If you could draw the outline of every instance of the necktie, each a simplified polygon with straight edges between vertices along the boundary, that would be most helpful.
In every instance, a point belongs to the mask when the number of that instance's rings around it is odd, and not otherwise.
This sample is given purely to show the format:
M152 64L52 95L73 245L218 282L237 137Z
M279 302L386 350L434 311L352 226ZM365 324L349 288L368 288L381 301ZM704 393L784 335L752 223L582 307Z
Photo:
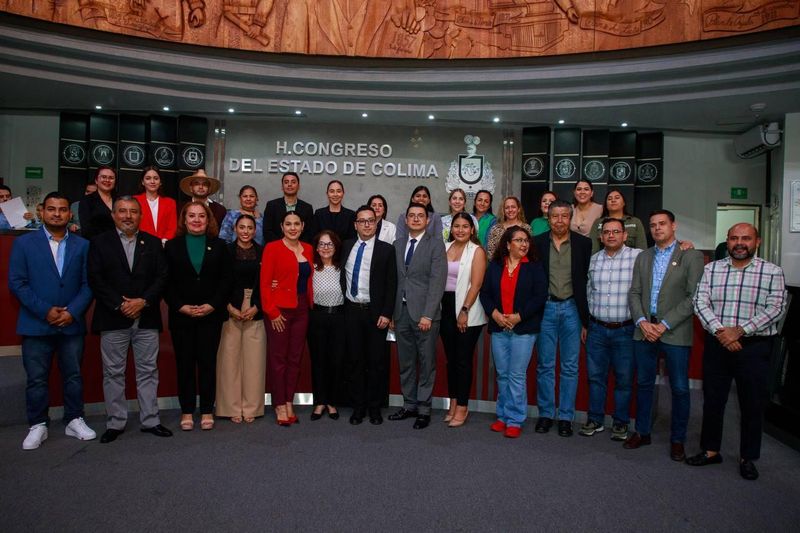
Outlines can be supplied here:
M361 242L356 257L353 269L352 279L350 292L351 296L355 298L358 293L358 286L359 274L366 242Z
M415 248L415 243L418 241L414 238L413 237L410 241L410 245L405 258L405 266L407 267L409 266L413 256Z

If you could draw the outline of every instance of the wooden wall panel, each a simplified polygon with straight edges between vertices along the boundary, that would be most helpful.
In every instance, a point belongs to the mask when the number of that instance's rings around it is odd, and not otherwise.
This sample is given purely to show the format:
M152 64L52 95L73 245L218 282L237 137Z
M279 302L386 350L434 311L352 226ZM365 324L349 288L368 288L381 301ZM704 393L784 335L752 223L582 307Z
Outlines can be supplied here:
M366 57L442 59L524 57L625 49L708 39L800 25L800 1L796 0L146 0L61 0L57 2L32 2L28 0L0 0L0 11L104 31L168 41L254 51Z

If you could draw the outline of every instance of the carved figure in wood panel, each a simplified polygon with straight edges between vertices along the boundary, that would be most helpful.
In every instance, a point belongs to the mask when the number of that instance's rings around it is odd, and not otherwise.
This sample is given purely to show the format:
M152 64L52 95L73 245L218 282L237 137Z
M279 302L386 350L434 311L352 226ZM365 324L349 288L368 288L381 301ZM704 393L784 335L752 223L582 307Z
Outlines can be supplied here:
M800 0L0 0L0 11L112 32L186 43L259 51L329 55L402 58L492 58L549 55L621 49L691 41L763 30L800 25Z

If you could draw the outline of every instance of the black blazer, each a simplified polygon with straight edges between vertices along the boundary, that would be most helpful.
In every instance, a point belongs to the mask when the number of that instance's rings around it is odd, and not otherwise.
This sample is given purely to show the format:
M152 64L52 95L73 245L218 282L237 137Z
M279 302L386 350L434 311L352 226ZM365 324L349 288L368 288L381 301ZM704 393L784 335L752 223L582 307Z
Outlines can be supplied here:
M190 327L200 322L217 323L225 321L228 317L227 306L231 288L233 267L231 257L226 243L217 237L207 237L205 253L200 274L196 273L188 255L185 236L179 236L166 242L165 250L169 271L167 290L164 297L169 307L169 329ZM200 305L206 303L214 307L214 312L202 318L192 318L177 311L184 305Z
M116 228L96 236L91 242L88 257L88 280L96 300L92 321L92 331L96 333L113 330L130 328L135 320L126 317L118 310L123 301L123 296L130 298L144 298L147 304L140 314L139 329L162 329L160 306L162 294L167 282L167 265L160 239L145 232L138 232L135 245L133 268L129 268L126 256Z
M395 299L397 287L397 276L395 256L395 250L393 246L378 239L376 234L370 270L370 282L369 286L370 298L370 311L371 317L376 323L380 315L391 319L394 313ZM357 240L353 239L344 242L342 247L341 264L341 286L346 302L347 298L346 262Z
M573 294L583 327L588 327L589 319L589 313L587 295L586 291L587 287L589 263L591 258L592 242L589 238L570 230L571 269L572 275ZM546 275L549 284L549 256L551 244L551 232L549 231L535 237L534 239L538 254Z
M356 213L349 209L342 207L339 213L331 213L329 207L327 206L316 210L314 214L312 227L310 233L312 239L318 233L323 230L331 230L339 237L342 242L351 239L356 239L357 234L355 228L355 223Z
M521 320L513 329L513 333L524 334L538 333L540 330L544 307L548 292L548 282L541 261L531 262L521 263L514 296L513 311L520 314ZM490 333L502 331L500 327L491 316L495 309L503 312L500 283L506 266L491 260L487 268L480 294L480 302L489 318L488 327Z
M281 228L282 219L286 211L284 198L281 197L270 201L265 206L263 225L264 246L269 243L282 238L283 234ZM308 203L298 198L295 211L300 217L304 224L304 229L299 240L310 243L313 236L313 218L314 214L313 207Z
M81 230L81 236L89 240L107 231L115 229L115 225L111 215L111 211L103 201L98 192L96 191L81 199L79 203L79 218Z

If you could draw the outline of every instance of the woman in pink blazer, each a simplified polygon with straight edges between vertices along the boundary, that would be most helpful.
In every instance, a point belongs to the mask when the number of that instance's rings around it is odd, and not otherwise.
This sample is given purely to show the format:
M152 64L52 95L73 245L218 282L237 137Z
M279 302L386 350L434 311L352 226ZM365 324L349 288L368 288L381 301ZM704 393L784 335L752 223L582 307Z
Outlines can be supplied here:
M158 168L151 166L145 168L140 187L144 192L135 196L141 207L142 214L140 226L140 230L159 237L163 243L175 237L177 229L177 221L176 202L171 198L161 195L161 179Z

